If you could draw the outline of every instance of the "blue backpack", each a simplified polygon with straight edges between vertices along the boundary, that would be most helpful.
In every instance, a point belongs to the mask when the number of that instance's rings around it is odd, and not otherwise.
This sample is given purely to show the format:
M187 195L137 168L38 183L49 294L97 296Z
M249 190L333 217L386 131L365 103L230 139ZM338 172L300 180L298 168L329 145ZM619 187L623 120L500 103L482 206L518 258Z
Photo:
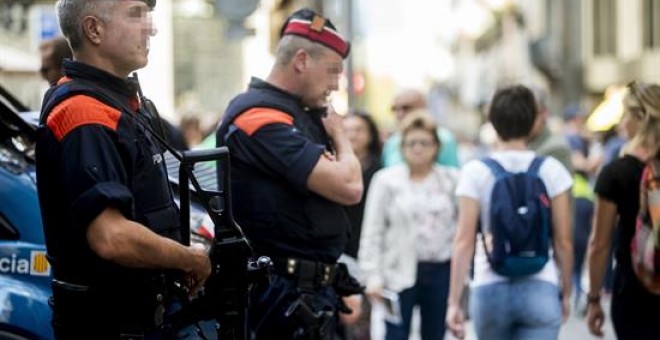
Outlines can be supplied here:
M551 204L545 185L538 175L539 169L545 158L536 156L526 172L512 173L505 170L498 162L491 158L482 159L483 163L488 166L495 178L495 182L491 194L491 204L489 212L492 252L488 251L484 234L479 223L479 228L487 257L492 269L498 274L509 277L519 277L533 274L541 270L549 259L549 246L552 225Z

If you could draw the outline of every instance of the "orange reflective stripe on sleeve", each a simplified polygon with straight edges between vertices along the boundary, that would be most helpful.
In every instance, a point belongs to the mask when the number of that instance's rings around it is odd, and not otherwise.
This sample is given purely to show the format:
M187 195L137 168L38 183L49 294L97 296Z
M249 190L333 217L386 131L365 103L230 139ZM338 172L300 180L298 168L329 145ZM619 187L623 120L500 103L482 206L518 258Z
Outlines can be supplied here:
M85 125L96 124L104 126L116 132L121 114L119 110L108 106L96 99L83 95L77 95L69 98L58 104L52 111L47 120L47 125L59 142L70 132L76 128Z
M257 108L253 108L239 115L234 121L234 125L249 136L251 136L258 130L266 125L278 123L289 125L293 125L293 117L281 111L275 109L259 107Z

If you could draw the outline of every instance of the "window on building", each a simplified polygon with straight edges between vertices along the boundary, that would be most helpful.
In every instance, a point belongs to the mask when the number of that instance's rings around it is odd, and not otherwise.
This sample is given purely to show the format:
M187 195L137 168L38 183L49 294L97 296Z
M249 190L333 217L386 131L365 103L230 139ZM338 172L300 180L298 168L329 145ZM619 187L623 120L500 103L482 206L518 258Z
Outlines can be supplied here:
M617 22L616 13L616 0L593 0L593 46L595 55L615 55L616 53L617 40L616 33Z
M642 22L643 26L643 40L644 48L651 49L656 48L660 48L660 0L644 0L642 14L643 18Z

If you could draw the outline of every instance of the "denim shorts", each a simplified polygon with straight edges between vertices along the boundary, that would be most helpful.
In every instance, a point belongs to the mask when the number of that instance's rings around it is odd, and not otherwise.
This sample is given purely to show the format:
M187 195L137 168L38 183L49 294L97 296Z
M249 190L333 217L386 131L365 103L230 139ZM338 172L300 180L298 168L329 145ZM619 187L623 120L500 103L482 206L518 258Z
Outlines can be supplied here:
M530 279L518 279L475 287L471 289L470 304L470 314L473 318L475 328L478 339L499 340L514 340L518 339L533 340L554 340L558 338L562 319L561 304L558 287L551 283L543 281Z

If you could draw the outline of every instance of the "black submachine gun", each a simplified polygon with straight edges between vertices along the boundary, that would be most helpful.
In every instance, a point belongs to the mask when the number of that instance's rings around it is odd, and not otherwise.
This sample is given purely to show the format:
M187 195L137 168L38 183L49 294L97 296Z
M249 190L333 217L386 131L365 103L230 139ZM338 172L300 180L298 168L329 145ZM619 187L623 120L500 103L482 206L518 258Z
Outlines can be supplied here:
M247 340L247 311L250 288L257 282L268 282L272 261L267 257L263 256L256 259L250 244L239 225L235 222L232 211L229 150L225 147L210 149L191 150L180 152L168 144L160 134L156 133L154 126L158 127L160 118L154 104L142 95L137 76L134 72L133 77L137 83L142 112L149 117L149 124L136 119L170 154L180 162L179 170L180 209L182 244L190 246L190 205L192 196L201 204L208 214L214 225L214 236L209 252L212 271L198 297L189 302L185 285L175 282L174 291L179 293L182 304L181 309L165 317L163 326L176 330L202 321L215 320L218 338L222 340ZM217 188L202 188L194 172L196 163L215 162L216 166L220 166L222 175L217 182ZM193 191L191 195L191 184Z
M190 190L188 184L192 184L197 199L209 214L214 224L214 237L210 252L212 272L199 296L183 306L182 310L168 318L175 328L203 320L215 319L218 324L218 339L247 339L246 319L249 291L254 282L267 281L271 262L267 256L255 260L250 246L241 229L233 219L231 196L229 152L226 147L212 149L186 151L182 153L179 175L181 221L184 245L190 245ZM214 161L221 167L222 178L218 179L218 187L224 189L216 191L201 187L193 172L196 163Z

